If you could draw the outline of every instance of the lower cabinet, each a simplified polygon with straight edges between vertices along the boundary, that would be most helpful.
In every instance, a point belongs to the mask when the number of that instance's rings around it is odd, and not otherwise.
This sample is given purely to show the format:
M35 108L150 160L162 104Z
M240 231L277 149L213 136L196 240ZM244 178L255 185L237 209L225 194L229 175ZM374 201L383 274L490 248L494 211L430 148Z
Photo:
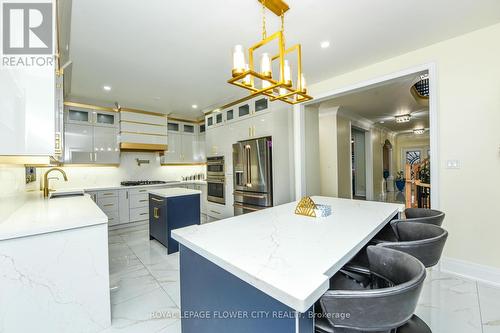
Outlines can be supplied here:
M146 221L150 218L151 214L149 206L149 191L152 188L139 187L141 188L125 188L110 190L90 191L86 191L101 209L108 217L108 225L113 226L135 222ZM200 204L201 223L207 222L206 195L206 185L201 184L183 183L158 188L177 187L200 190L203 193L199 196Z

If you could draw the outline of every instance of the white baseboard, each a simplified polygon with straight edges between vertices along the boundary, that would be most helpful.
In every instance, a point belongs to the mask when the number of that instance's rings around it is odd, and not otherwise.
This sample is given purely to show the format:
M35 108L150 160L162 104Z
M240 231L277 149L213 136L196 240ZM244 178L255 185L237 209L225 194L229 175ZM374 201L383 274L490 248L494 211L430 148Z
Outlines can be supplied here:
M457 275L480 282L500 287L500 269L493 267L474 263L457 259L446 257L441 257L440 267L441 271Z

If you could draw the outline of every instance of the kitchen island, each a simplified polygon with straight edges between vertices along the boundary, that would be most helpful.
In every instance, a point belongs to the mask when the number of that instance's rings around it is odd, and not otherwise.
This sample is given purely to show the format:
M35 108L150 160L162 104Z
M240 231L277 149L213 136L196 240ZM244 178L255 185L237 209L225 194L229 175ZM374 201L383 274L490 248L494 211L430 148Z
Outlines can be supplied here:
M223 220L213 223L174 230L171 236L180 243L182 333L203 332L207 333L238 332L269 332L312 333L314 329L314 320L311 315L312 306L328 288L330 278L360 250L392 219L404 209L404 205L321 197L312 197L316 203L332 205L332 215L325 218L312 218L294 214L297 201L256 212Z
M200 199L201 191L182 188L169 188L165 189L155 189L149 191L149 224L150 240L155 239L167 248L167 254L178 252L179 247L177 241L171 238L171 234L172 230L192 225L200 225Z
M23 203L0 219L0 315L2 332L91 332L99 332L111 325L108 253L108 218L91 199L89 195L52 199L46 199L38 192L32 192L18 199Z

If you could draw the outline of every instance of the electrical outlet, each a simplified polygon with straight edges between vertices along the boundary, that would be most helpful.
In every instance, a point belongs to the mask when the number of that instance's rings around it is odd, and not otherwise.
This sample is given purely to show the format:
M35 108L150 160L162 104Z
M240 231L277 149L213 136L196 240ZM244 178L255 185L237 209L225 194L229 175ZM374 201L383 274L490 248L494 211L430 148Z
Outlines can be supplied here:
M449 169L460 169L460 161L458 160L447 160L446 163L446 168Z
M32 182L36 181L36 168L34 167L27 166L25 168L26 173L25 171L26 178L25 176L26 182L26 184L28 184Z

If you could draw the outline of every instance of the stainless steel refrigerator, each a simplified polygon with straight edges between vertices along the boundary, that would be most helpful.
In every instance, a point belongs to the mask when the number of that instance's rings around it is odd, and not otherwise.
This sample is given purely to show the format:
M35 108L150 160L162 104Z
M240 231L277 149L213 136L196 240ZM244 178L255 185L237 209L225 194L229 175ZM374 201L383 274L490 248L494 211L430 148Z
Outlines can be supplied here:
M242 141L233 144L233 162L234 200L234 214L239 215L267 208L273 206L272 173L272 141L271 137L264 137L264 138Z

